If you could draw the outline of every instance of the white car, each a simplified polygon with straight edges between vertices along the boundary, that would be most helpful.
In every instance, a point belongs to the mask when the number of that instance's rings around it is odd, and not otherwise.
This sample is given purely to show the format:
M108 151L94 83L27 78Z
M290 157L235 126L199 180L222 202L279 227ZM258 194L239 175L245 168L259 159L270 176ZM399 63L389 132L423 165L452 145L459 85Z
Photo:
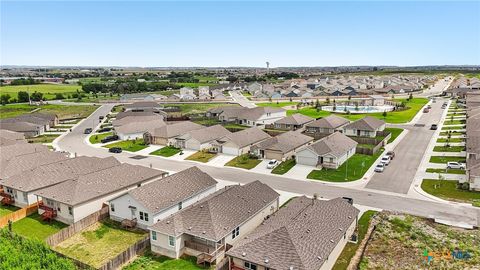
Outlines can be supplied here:
M272 169L278 165L279 164L277 160L272 159L272 160L269 161L267 165L267 169Z
M447 162L447 169L465 169L465 164L458 162Z
M378 163L380 164L377 164L374 170L376 172L383 172L385 168L385 165L382 163Z
M391 160L389 156L386 155L382 157L380 162L386 166L388 166Z

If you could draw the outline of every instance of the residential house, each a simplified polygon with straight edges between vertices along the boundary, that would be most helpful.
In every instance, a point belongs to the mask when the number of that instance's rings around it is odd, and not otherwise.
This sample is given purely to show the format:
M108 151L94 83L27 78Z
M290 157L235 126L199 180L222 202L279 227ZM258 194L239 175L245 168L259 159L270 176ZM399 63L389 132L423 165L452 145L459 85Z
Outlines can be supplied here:
M173 258L178 258L183 255L197 256L197 262L215 263L224 258L225 251L263 222L266 218L274 213L279 208L279 194L269 187L259 181L254 181L242 186L238 185L227 186L192 205L183 209L169 217L158 222L150 228L150 240L152 252Z
M466 96L466 112L467 116L466 125L466 168L468 181L471 189L472 190L480 191L480 93L468 93Z
M218 139L217 141L219 152L226 154L233 155L241 155L249 153L251 147L255 144L272 137L260 129L256 127L252 127L237 132L231 133L222 138Z
M3 129L24 134L25 138L30 138L35 137L41 135L45 132L45 127L42 125L25 122L5 122L0 120L0 128Z
M149 132L161 127L165 126L167 124L163 121L163 117L159 115L152 115L148 116L128 116L118 120L114 120L112 123L114 127L114 131L116 135L118 135L120 140L129 140L143 138L144 133Z
M131 165L123 162L122 164L80 176L75 179L70 179L49 187L43 188L35 192L35 194L42 197L43 203L40 205L39 212L44 219L55 219L68 224L72 224L101 209L103 205L112 199L117 197L143 185L162 178L169 173L137 165Z
M283 108L263 107L256 107L254 108L243 108L243 110L237 111L238 113L236 117L237 119L236 121L238 124L250 126L260 126L273 123L276 121L286 117L286 112Z
M0 119L0 129L9 130L14 132L18 132L23 133L25 137L29 138L41 135L52 127L58 124L58 117L53 114L34 113L30 114L26 114L10 118Z
M198 93L199 97L202 96L206 96L210 97L211 95L210 96L210 91L209 86L199 86L198 89Z
M274 122L273 125L275 129L288 130L293 130L302 129L306 124L310 123L316 119L297 113L283 118Z
M358 143L350 138L339 132L335 132L332 134L324 137L312 144L298 151L295 156L297 164L300 164L325 168L336 169L342 165L346 161L355 154L356 147Z
M21 155L18 155L6 161L0 162L0 179L4 179L23 172L26 171L31 170L42 165L56 162L68 159L68 154L59 152L49 151L40 151L38 152L29 153Z
M268 139L256 144L251 148L251 152L256 155L260 158L270 159L274 159L279 161L283 161L292 158L300 148L312 142L313 138L294 131L289 131Z
M216 152L218 151L217 145L215 141L228 135L232 133L220 125L213 125L215 126L206 127L199 129L193 130L185 134L175 138L175 146L184 149L195 150L197 151L207 149Z
M238 241L233 248L226 253L230 260L230 270L260 270L275 269L308 270L324 270L331 269L347 243L355 233L358 221L359 210L342 198L338 198L326 201L321 201L303 196L294 198L287 204L265 221L249 234Z
M318 134L326 134L324 135L332 134L336 131L343 131L342 127L350 123L348 120L342 117L334 115L329 115L329 116L321 118L305 125L306 127L305 129L306 133L317 135Z
M14 145L15 144L20 143L24 143L28 142L25 140L25 135L22 133L17 132L4 129L0 129L0 146Z
M0 147L0 163L4 163L17 156L32 153L44 151L49 151L49 149L46 145L36 144L20 143L18 144L8 145Z
M75 179L81 175L90 173L107 168L120 165L120 164L114 157L105 158L83 157L78 157L49 163L45 163L29 170L26 170L21 173L10 175L8 177L0 179L0 183L4 188L4 193L0 194L5 199L11 204L22 207L36 203L40 198L35 195L35 192L43 188L49 187L70 179Z
M144 229L167 217L215 192L217 181L207 174L196 167L190 168L142 186L118 197L110 200L110 218L117 221L127 224L132 224Z
M369 137L373 138L377 136L377 132L385 130L386 124L384 121L374 117L367 116L355 121L343 127L343 133L348 136L363 137Z
M206 127L193 122L187 121L183 121L176 123L172 124L168 124L158 128L153 129L153 131L145 133L144 137L145 141L149 144L164 145L175 145L176 138L184 134L186 134L194 130L198 130Z
M163 118L161 119L166 119L167 117L167 113L163 111L156 111L147 110L143 111L136 111L120 112L115 116L115 120L112 122L115 122L129 116L135 117L152 116L159 116Z
M162 108L157 102L149 101L142 101L138 102L135 102L131 104L128 104L124 105L124 111L126 112L130 111L137 112L146 112L144 111L156 112L160 111Z

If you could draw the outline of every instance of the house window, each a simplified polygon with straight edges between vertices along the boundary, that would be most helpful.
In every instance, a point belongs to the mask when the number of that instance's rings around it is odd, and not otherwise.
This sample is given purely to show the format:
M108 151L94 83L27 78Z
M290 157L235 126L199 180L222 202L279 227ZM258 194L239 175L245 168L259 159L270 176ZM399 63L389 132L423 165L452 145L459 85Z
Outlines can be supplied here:
M23 192L23 198L25 202L28 202L28 193L27 192Z
M178 210L181 210L183 207L182 202L179 202L178 205Z
M175 245L175 238L173 236L169 236L168 240L169 242L169 246L170 246L174 247Z
M110 208L111 212L115 212L115 206L112 202L110 205Z
M152 236L152 240L156 240L155 241L157 240L157 236L156 231L153 231L151 232Z
M245 269L252 270L257 270L257 265L250 262L245 261L244 264Z
M14 191L10 188L5 189L8 191L6 192L12 194L13 192Z
M149 221L149 217L148 213L144 213L144 220L148 222Z
M73 208L70 206L69 205L68 210L69 214L73 216Z
M239 235L239 227L237 227L233 230L232 231L232 239L233 239Z

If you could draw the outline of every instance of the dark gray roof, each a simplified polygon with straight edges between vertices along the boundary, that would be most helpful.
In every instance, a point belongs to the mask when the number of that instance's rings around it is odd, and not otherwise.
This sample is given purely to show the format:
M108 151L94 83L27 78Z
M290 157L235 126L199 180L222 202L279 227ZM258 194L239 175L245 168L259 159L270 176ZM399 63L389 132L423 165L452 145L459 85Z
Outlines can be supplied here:
M336 157L340 157L344 155L349 150L356 147L358 143L350 138L339 132L334 132L334 133L319 140L310 145L306 147L311 150L318 155L321 156L329 154Z
M216 186L217 181L207 174L196 167L192 167L182 171L130 191L129 194L138 202L147 209L153 213L157 213L206 190Z
M349 123L350 122L346 119L342 117L334 115L329 115L329 116L319 119L313 122L306 125L308 127L324 128L331 129L335 129L340 127Z
M276 121L275 124L285 124L298 125L302 125L313 121L314 119L312 118L299 113L298 113L288 116Z
M353 129L360 130L375 131L383 125L385 125L384 121L374 117L368 116L353 122L349 124L344 127L346 129Z
M327 201L312 200L304 196L295 198L273 215L246 237L238 242L227 254L237 258L274 269L316 270L321 268L343 236L345 232L356 220L359 210L354 207L343 199L339 198Z
M94 199L127 189L147 181L153 180L164 176L166 172L137 165L131 165L123 162L122 164L84 175L82 175L75 179L71 179L49 187L38 190L35 194L69 205L76 205L90 201Z
M177 236L183 233L208 239L215 241L219 241L234 229L250 219L274 201L278 199L279 194L268 186L259 181L255 181L242 186L239 185L229 186L212 194L198 202L155 224L150 229L164 234Z

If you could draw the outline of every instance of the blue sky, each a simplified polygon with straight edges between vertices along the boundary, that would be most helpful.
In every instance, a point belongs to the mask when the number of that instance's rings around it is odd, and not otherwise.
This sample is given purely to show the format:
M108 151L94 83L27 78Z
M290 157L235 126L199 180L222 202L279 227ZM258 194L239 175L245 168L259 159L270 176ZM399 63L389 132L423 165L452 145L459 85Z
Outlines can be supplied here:
M174 66L264 66L267 59L275 66L404 65L480 64L480 2L413 1L399 2L362 1L350 2L209 2L111 1L103 2L85 1L81 2L1 1L1 63L7 65L35 65Z

